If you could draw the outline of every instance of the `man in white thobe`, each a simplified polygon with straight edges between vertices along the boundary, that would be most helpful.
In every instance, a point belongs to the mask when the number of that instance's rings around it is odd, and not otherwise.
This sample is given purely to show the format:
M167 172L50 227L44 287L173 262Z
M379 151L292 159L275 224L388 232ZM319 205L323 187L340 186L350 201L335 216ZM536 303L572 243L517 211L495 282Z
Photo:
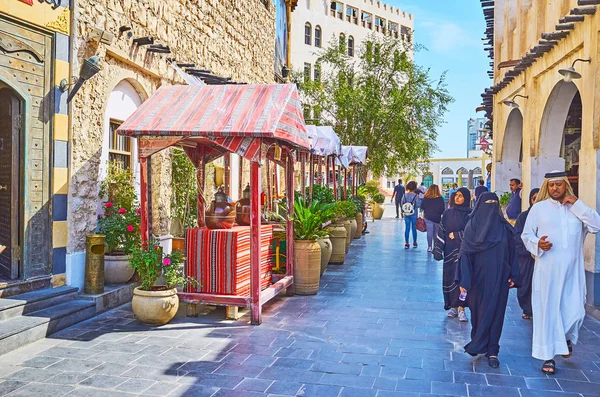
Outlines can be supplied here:
M572 345L577 343L579 330L585 317L584 305L586 296L583 244L586 233L597 233L600 229L600 215L575 197L565 172L554 171L547 174L536 201L529 213L522 235L522 239L527 249L535 258L532 286L533 333L532 357L545 361L541 371L551 374L555 372L555 363L553 359L555 355L570 356Z

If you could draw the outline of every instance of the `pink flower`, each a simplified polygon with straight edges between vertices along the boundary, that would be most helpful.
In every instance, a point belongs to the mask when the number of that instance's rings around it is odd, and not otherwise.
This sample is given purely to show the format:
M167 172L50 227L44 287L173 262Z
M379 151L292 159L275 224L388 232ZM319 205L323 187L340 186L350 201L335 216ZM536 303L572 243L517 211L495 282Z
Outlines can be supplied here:
M155 245L154 248L155 250L159 250L160 247L157 245Z
M124 214L128 211L124 208L120 208L118 211L119 214Z
M141 209L137 209L137 213L136 211L137 215L141 215Z
M131 233L132 232L134 231L134 227L132 225L128 225L127 227L127 231Z
M105 205L106 208L110 208L113 207L113 203L111 202L107 202Z
M102 214L98 214L98 219L102 218Z
M165 267L170 265L171 263L171 262L170 258L164 258L163 260L163 264Z

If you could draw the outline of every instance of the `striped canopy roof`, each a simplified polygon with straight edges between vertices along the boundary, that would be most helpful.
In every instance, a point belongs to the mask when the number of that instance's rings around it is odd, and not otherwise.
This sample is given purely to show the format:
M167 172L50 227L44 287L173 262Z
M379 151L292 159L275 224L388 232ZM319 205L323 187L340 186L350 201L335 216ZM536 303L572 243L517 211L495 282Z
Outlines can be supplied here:
M117 132L122 135L137 136L205 137L211 139L234 137L243 138L269 138L286 142L292 146L306 149L310 148L296 86L292 84L271 84L269 85L219 85L191 86L185 85L163 86L148 99L119 127Z

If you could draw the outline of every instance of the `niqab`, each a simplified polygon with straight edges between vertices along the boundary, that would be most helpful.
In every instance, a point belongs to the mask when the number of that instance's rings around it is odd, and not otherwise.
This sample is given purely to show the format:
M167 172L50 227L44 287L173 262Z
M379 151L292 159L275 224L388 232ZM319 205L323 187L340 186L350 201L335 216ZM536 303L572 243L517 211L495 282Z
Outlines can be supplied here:
M503 216L498 201L498 197L495 193L489 192L484 192L477 201L474 208L469 217L469 220L465 228L464 239L459 256L460 257L464 254L472 254L486 250L496 245L505 237L504 230L508 232L508 237L512 239L513 232L512 227ZM495 202L489 203L486 202L494 199Z

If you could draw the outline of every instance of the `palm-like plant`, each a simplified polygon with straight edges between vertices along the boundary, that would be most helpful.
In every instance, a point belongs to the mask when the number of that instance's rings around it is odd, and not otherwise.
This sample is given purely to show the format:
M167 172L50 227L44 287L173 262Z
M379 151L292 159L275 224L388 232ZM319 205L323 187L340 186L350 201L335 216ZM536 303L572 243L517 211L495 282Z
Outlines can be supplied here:
M295 201L294 206L294 216L293 220L294 226L294 238L297 240L314 240L327 234L323 230L323 226L326 221L327 212L331 204L320 203L317 201L313 201L309 206L302 197L298 197Z

